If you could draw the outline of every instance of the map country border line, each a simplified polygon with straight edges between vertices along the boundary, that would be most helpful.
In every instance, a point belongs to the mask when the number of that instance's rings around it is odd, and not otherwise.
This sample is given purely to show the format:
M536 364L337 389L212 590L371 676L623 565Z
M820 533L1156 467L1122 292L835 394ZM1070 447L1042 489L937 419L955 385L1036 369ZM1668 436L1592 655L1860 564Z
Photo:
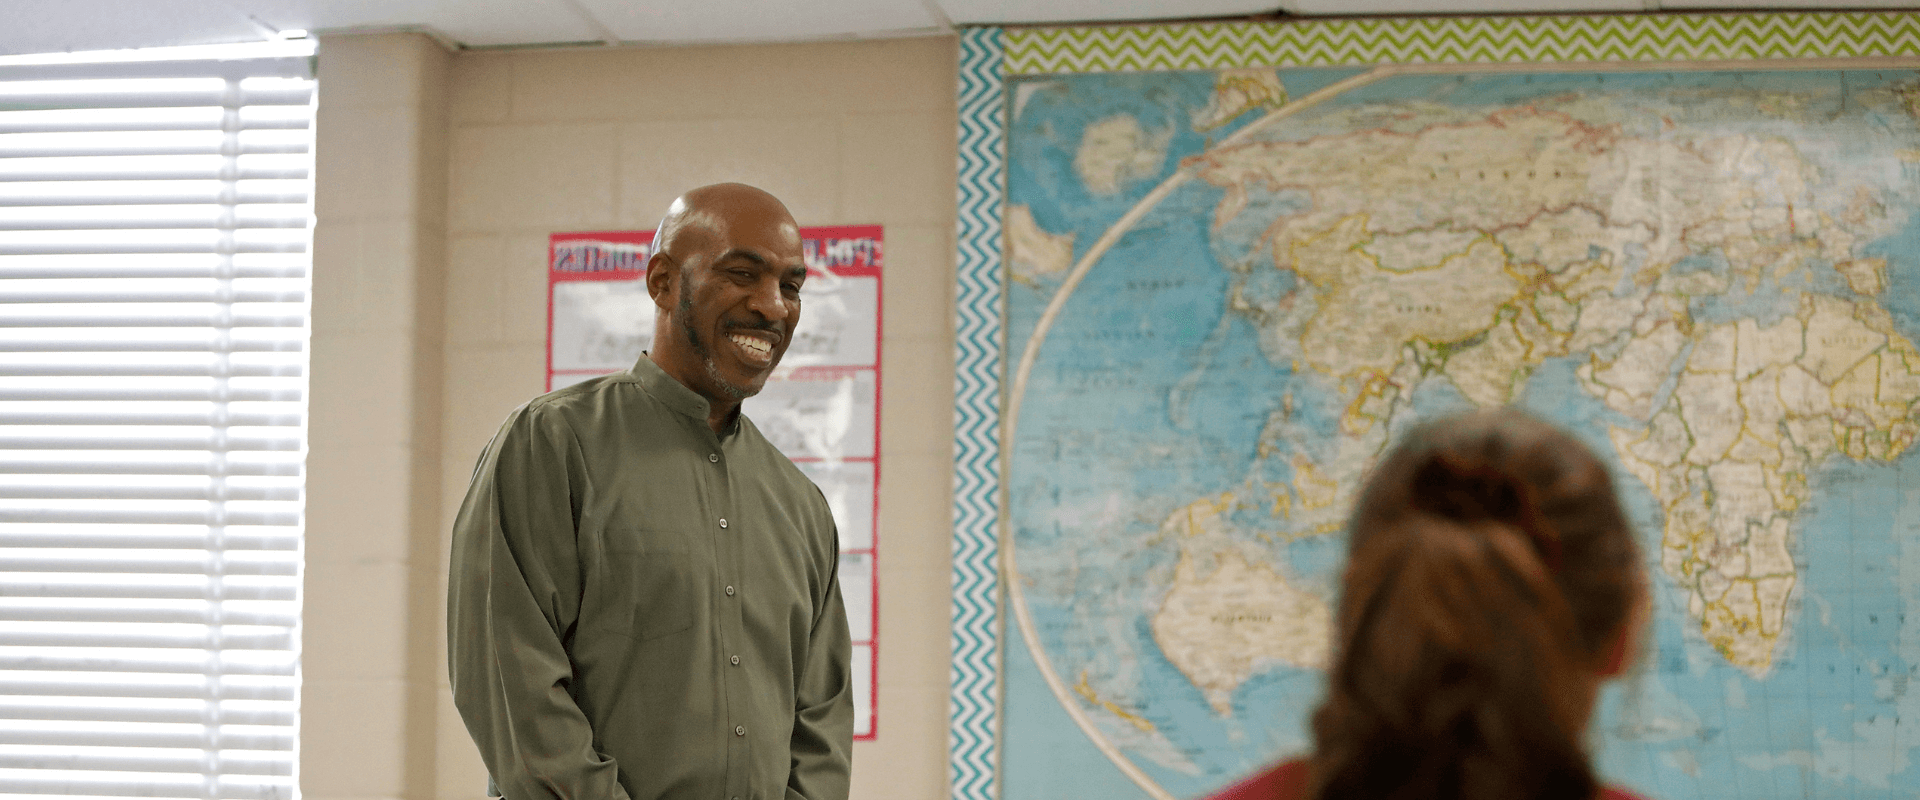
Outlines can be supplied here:
M1868 58L1810 58L1761 61L1745 60L1557 63L1384 64L1376 66L1283 105L1202 152L1235 146L1275 123L1351 91L1388 79L1402 76L1519 73L1579 73L1856 70L1920 67L1920 57L1872 57ZM1050 327L1085 276L1130 229L1199 171L1196 163L1179 167L1117 220L1074 265L1048 303L1027 340L1007 393L1001 428L1001 475L1011 475L1012 450L1027 382ZM1018 577L1015 536L1000 536L1000 565L1016 626L1052 696L1101 753L1154 800L1177 800L1128 758L1098 728L1078 700L1079 696L1061 677L1044 649ZM1003 482L999 487L1000 530L1012 531L1010 489Z
M1080 259L1051 299L1025 346L1007 398L1001 442L1013 443L1026 385L1040 347L1059 312L1082 279L1116 242L1150 211L1197 172L1197 166L1186 165L1167 178L1111 226ZM1014 537L1006 536L1000 544L1003 575L1015 621L1041 675L1058 702L1096 747L1137 785L1156 800L1177 800L1128 758L1100 732L1052 664L1043 647L1017 575ZM1408 71L1407 67L1389 64L1343 80L1284 105L1218 143L1215 148L1238 144L1260 129L1347 92ZM1012 531L1008 487L1001 484L1001 531ZM1011 474L1011 447L1002 449L1002 475Z

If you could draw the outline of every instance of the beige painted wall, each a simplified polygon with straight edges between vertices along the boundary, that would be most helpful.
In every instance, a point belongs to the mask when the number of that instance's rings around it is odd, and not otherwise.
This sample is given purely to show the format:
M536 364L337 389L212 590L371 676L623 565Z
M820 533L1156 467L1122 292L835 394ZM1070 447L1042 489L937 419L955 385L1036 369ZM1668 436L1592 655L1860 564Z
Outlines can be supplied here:
M750 182L782 196L802 225L881 223L887 241L879 547L881 606L878 739L855 747L855 800L943 797L948 643L956 42L949 37L820 44L446 54L418 35L328 36L321 40L313 371L301 782L308 800L389 797L474 798L482 793L485 773L451 705L442 658L446 531L479 451L507 411L543 390L546 244L551 231L652 228L672 197L692 186L727 180Z
M444 592L438 531L446 199L446 77L451 57L431 41L414 35L328 39L319 76L323 91L317 117L314 255L302 667L300 781L306 799L422 797L433 788L436 673L444 673L431 636Z

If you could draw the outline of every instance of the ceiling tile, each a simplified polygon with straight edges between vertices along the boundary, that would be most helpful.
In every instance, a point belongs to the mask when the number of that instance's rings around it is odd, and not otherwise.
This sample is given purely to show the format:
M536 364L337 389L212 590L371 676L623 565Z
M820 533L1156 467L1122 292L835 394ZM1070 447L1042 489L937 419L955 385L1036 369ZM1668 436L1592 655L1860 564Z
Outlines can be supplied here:
M223 3L193 0L0 0L6 22L0 25L0 54L22 54L258 41L266 39L271 31L248 20L245 13Z
M920 0L837 0L833 2L801 3L782 0L651 0L642 3L629 0L578 0L622 40L639 42L744 41L790 40L940 28L941 23Z
M1643 0L1287 0L1283 6L1291 13L1306 15L1392 15L1578 13L1604 12L1623 13L1641 12L1647 10Z
M1409 15L1422 14L1636 12L1647 8L1648 0L1182 0L1176 4L1165 0L815 0L809 4L780 0L10 0L0 0L6 24L0 24L0 54L11 54L258 41L274 30L297 28L316 30L426 26L466 46L517 45L598 41L608 37L637 42L788 41L942 29L946 23L1007 24L1227 17L1283 11L1303 15ZM1654 0L1664 10L1799 8L1904 8L1914 0Z
M1804 10L1809 8L1846 9L1911 9L1914 5L1914 0L1854 0L1850 2L1817 2L1811 3L1793 0L1739 0L1735 2L1724 0L1658 0L1662 10L1757 10L1780 9Z
M427 26L461 44L473 46L601 41L601 32L563 0L227 0L278 28L301 28L311 30ZM127 5L139 0L121 0Z
M1165 0L933 0L955 24L1027 24L1084 21L1110 21L1156 19L1183 19L1261 14L1273 12L1277 6L1277 0L1187 0L1176 5Z

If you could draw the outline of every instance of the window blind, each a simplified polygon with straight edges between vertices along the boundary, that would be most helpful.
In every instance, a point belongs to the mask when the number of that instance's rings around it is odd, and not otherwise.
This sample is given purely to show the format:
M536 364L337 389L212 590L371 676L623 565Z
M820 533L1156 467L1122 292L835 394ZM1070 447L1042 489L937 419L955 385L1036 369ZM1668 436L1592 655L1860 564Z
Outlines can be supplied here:
M295 797L312 98L309 42L224 47L0 59L0 794L11 796L214 798Z

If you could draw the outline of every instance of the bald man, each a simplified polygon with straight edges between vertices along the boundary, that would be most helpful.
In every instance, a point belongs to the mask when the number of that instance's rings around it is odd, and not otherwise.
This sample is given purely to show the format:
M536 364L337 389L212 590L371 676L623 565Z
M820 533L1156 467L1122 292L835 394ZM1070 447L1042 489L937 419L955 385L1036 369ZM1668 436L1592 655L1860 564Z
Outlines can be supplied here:
M449 659L454 699L501 795L511 800L846 800L852 727L849 630L837 582L838 549L833 521L821 492L740 413L741 400L758 393L793 339L806 274L797 226L780 201L751 186L724 184L692 190L674 202L660 226L645 282L657 311L652 349L633 368L539 396L510 414L483 454L454 527L449 596Z

